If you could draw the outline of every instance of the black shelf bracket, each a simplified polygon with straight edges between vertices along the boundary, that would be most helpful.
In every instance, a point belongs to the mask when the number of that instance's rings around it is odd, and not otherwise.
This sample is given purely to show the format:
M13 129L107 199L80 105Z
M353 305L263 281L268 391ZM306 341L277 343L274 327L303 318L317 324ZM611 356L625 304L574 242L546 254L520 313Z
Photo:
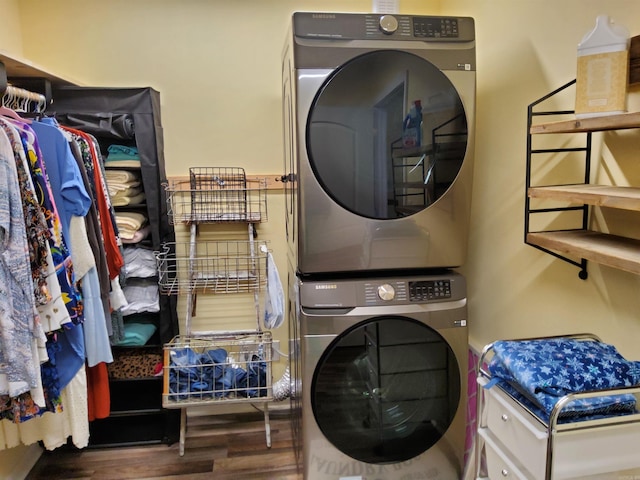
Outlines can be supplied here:
M3 62L0 62L0 97L5 94L8 84L8 80L7 75L6 68Z
M529 194L529 189L532 185L532 165L534 155L542 153L584 152L584 183L589 184L591 175L591 159L592 137L591 132L585 132L585 141L584 146L577 147L550 149L533 149L531 129L534 117L541 116L554 116L574 114L574 110L540 110L536 108L546 101L575 85L576 80L574 79L528 105L527 116L527 138L525 196L524 221L524 243L566 262L579 268L578 277L583 280L588 279L587 260L582 258L578 261L543 247L531 243L526 239L531 231L531 216L538 213L581 211L581 227L584 231L588 228L589 214L589 206L585 204L579 207L563 207L540 209L532 209Z

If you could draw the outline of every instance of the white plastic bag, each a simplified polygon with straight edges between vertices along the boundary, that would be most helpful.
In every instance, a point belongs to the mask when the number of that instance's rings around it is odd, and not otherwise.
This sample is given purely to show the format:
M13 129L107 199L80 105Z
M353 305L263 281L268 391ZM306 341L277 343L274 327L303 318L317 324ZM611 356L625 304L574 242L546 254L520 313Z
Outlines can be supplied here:
M282 285L276 265L271 252L268 252L267 261L267 286L265 300L264 326L268 329L272 329L280 327L284 320L284 294Z

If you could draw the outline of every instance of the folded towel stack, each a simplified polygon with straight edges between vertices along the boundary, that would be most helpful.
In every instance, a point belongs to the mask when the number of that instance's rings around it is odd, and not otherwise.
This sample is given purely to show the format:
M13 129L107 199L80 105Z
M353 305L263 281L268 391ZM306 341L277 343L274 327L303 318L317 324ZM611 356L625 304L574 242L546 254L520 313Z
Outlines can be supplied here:
M116 224L117 224L120 236L124 240L130 240L134 238L135 234L145 226L147 222L147 218L144 214L136 212L116 212Z
M145 345L155 332L157 328L154 324L137 322L126 322L124 325L124 338L120 341L114 344L118 346L141 346Z
M119 170L106 170L105 177L111 201L114 206L120 206L137 205L143 203L145 199L145 195L142 188L140 177L140 172L135 171Z
M105 163L105 167L109 168L114 167L116 168L121 167L140 167L140 157L137 148L121 145L114 145L116 144L108 146L108 154Z

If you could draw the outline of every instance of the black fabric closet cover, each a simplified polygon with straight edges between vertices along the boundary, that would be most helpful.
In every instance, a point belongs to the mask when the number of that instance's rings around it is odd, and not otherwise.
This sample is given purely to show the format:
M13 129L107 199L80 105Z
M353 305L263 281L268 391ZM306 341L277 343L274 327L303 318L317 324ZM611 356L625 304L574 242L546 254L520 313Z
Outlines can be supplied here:
M53 106L49 108L47 114L53 114L60 124L79 129L95 136L105 143L113 143L118 140L134 140L139 152L141 163L141 171L152 233L152 242L154 249L159 249L163 242L173 241L173 229L168 226L166 196L163 186L166 181L164 154L164 142L160 110L160 93L151 88L60 87L53 92Z
M150 87L140 88L117 88L62 86L53 91L53 105L47 109L47 114L55 117L60 124L81 130L94 135L101 144L101 149L106 145L123 141L130 145L135 144L140 155L142 180L146 198L153 249L160 250L163 242L175 242L174 228L168 222L166 195L163 185L166 181L164 154L164 142L160 110L160 93ZM161 295L160 300L161 317L160 330L160 337L163 344L168 342L179 332L176 308L177 297Z

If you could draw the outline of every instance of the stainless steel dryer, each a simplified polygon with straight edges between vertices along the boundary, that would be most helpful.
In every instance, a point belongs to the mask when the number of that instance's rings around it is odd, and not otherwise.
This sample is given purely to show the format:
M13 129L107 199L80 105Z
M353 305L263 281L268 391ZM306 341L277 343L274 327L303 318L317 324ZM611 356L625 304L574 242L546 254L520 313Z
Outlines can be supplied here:
M305 480L367 479L388 480L423 478L443 480L458 480L462 477L465 436L467 340L465 279L459 274L448 272L441 275L324 281L299 281L298 334L293 348L295 369L292 402L299 420L292 424L300 429L295 436Z
M284 176L287 207L287 235L290 255L300 274L344 272L366 272L460 266L466 258L473 167L475 102L475 39L473 18L367 14L295 13L282 57L285 170ZM420 104L423 119L410 136L406 127L412 104Z

